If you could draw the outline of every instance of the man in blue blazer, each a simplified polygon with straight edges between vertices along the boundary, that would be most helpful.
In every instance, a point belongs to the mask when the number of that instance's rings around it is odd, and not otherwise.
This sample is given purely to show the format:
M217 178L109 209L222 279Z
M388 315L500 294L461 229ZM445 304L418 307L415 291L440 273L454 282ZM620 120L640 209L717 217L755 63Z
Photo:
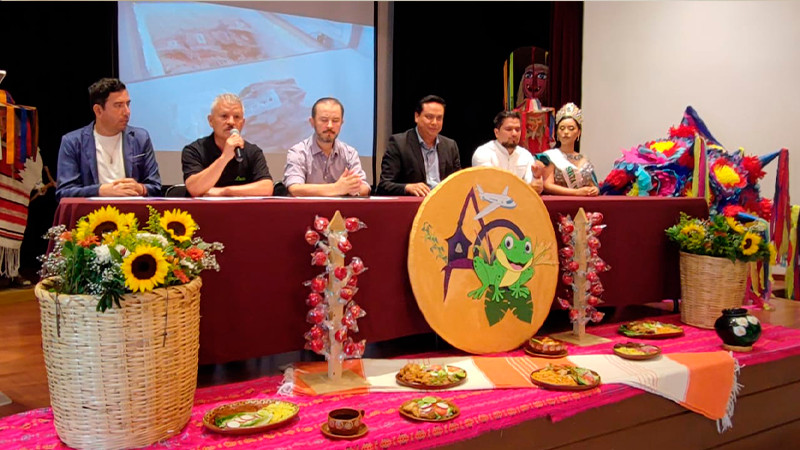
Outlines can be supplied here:
M425 196L439 183L451 174L461 169L459 151L455 141L439 134L442 128L445 108L445 102L441 97L430 95L419 100L414 114L416 127L390 137L382 162L380 180L377 191L378 195L402 195Z
M95 121L86 126L63 136L59 151L56 195L58 199L65 197L89 197L160 196L161 180L150 137L145 129L127 126L130 116L130 98L124 84L117 79L103 78L89 87L90 103L95 114Z

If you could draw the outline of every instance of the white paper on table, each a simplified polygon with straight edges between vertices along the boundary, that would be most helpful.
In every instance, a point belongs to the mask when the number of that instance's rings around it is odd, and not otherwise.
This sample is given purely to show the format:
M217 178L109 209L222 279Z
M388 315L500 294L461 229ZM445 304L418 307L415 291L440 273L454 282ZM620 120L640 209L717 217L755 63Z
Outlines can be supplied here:
M200 200L215 201L235 201L248 200L269 199L274 197L262 196L232 196L230 197L195 197Z
M492 389L494 386L478 367L474 363L471 357L440 357L438 358L404 359L362 359L362 365L365 377L371 386L372 392L419 392L419 389L402 386L396 383L396 374L408 363L412 362L430 365L436 364L441 365L452 365L465 370L467 374L467 380L464 384L445 390L471 390Z

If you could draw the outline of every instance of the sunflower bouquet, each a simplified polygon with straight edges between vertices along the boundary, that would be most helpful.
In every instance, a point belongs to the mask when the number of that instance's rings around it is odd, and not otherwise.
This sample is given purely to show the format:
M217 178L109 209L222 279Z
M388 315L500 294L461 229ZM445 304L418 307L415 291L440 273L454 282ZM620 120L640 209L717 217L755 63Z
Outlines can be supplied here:
M52 252L41 257L42 264L41 277L47 280L47 288L52 291L67 294L95 295L99 298L96 310L103 311L115 305L119 307L124 293L151 291L156 288L187 283L206 269L220 270L214 252L223 250L223 245L217 242L207 243L194 235L199 228L188 213L177 209L160 213L148 204L149 216L146 226L141 230L133 213L124 214L112 206L103 207L80 219L72 231L61 225L51 228L44 237L55 241Z
M677 242L683 252L700 255L728 258L733 261L738 260L746 262L760 260L774 261L775 250L768 238L768 226L766 222L757 220L746 223L741 222L733 217L728 217L721 214L714 215L708 219L693 218L682 212L678 224L666 229L666 233L670 240Z

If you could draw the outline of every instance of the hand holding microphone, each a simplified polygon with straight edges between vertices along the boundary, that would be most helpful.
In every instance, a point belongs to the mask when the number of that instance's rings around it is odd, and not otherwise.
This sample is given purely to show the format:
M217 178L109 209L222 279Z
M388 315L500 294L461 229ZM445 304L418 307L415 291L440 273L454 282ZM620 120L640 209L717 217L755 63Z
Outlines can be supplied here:
M238 145L235 148L235 159L238 163L243 161L242 146ZM238 129L234 128L230 131L230 136L240 136L240 133Z

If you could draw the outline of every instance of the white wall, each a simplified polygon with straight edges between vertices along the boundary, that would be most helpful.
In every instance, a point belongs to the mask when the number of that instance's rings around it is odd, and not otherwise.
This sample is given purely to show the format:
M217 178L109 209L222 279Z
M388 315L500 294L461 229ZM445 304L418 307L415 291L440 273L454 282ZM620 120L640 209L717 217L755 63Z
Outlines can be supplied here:
M790 193L793 204L800 203L800 119L800 2L770 1L746 2L732 1L680 2L586 2L584 14L582 104L584 119L582 148L596 165L599 179L604 179L621 150L653 139L667 137L668 127L679 124L686 105L692 105L717 139L730 151L743 146L746 153L760 155L785 147L790 150ZM772 198L777 164L775 159L761 183L762 195Z

